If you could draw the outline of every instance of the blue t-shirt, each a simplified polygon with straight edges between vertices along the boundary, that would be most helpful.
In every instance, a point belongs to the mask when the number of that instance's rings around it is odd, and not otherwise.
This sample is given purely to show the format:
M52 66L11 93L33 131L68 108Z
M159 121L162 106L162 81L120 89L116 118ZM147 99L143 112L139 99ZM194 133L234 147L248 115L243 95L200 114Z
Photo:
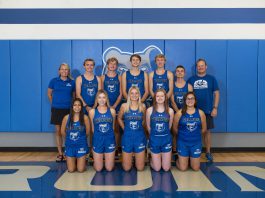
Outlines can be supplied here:
M120 92L120 83L118 74L117 73L115 77L109 77L106 73L104 80L104 89L107 93L109 98L110 105L113 106L117 100L118 96L119 98Z
M140 91L141 97L143 96L145 92L144 83L145 80L144 71L140 71L140 74L136 76L134 76L129 72L131 71L127 71L126 74L126 80L127 84L126 88L127 94L129 90L132 86L134 86L138 87Z
M96 76L94 74L94 78L92 80L88 80L83 76L85 75L81 75L82 79L81 91L81 95L85 102L89 107L91 107L93 106L95 102L95 98L98 91L98 81Z
M126 133L135 132L144 131L143 124L142 126L143 116L143 112L138 111L140 110L135 110L129 109L129 111L124 113L124 133Z
M61 109L69 109L71 105L73 94L74 91L75 93L75 81L68 78L65 81L60 78L61 77L56 77L51 80L48 87L49 88L53 90L52 93L52 102L51 106L54 108Z
M151 136L166 136L170 134L169 123L170 119L170 115L164 111L164 112L161 113L157 112L153 107L153 112L152 112L150 120L151 130Z
M183 107L183 102L184 96L188 91L188 83L186 82L184 86L185 87L179 88L175 85L175 82L174 85L174 100L179 110L180 109Z
M200 77L196 75L190 78L188 81L192 86L196 96L197 100L197 107L202 110L203 110L205 114L210 114L213 108L213 93L219 89L217 82L217 80L212 76L207 74L206 76Z
M100 113L96 107L93 120L94 128L94 136L107 135L114 135L113 124L113 119L110 108L107 109L106 113Z
M157 92L155 91L159 89L164 89L167 93L169 90L169 80L167 76L167 70L165 70L164 74L160 75L157 74L155 70L154 72L153 79L153 92Z
M179 121L178 130L178 141L182 142L188 145L194 145L200 143L201 143L201 130L202 126L199 111L197 108L193 114L186 114L182 115Z
M72 126L69 126L70 119L70 115L69 115L66 127L66 136L65 145L68 146L87 146L87 143L86 130L85 126L81 126L79 121L75 122L72 123Z

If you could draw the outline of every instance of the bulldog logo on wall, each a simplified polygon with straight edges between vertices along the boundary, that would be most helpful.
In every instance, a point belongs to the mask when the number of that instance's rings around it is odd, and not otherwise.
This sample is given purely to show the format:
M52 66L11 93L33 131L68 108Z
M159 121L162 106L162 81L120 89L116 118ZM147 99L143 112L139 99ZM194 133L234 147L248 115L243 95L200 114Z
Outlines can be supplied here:
M150 45L142 51L131 53L133 52L125 52L118 48L113 46L106 49L103 53L103 65L102 75L106 73L107 71L107 67L106 63L108 58L115 57L118 59L119 63L118 68L118 72L120 76L123 72L127 71L132 68L131 65L130 60L130 56L133 54L138 54L140 55L142 59L140 67L140 70L142 70L148 73L149 73L153 70L152 67L150 57L151 52L155 51L156 49L157 53L158 54L162 54L162 50L156 46L154 45Z

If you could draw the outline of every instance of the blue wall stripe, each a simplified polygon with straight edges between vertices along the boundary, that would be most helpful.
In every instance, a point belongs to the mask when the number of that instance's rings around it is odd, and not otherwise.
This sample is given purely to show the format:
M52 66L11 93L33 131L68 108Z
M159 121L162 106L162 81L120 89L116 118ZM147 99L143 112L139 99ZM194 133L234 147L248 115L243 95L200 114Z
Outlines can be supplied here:
M0 9L0 24L120 24L143 23L164 23L168 24L173 23L243 23L265 23L265 8L164 8L140 9L142 8L132 9L127 8L123 9L107 8L103 9L97 8L91 9L86 9Z
M227 68L228 72L227 79L227 130L230 132L257 132L258 127L257 126L258 113L257 108L257 71L258 41L244 41L228 41L228 47Z
M0 131L9 131L10 129L10 87L11 89L10 80L10 46L9 41L0 41L0 65L1 69L0 76L1 92L0 103L1 114L0 112L0 123L1 121L0 127Z
M265 132L265 92L265 78L264 80L265 72L265 40L261 41L259 41L259 46L258 65L258 82L257 86L258 90L258 131L261 132Z
M11 131L19 131L32 132L41 131L41 77L40 54L40 41L11 41L11 106Z
M226 66L227 60L227 54L226 52L227 48L226 41L224 40L198 40L200 41L196 41L196 59L202 58L206 60L208 65L207 69L207 73L215 76L218 82L219 87L220 91L220 99L218 111L218 115L215 119L215 126L216 126L214 130L216 132L226 132L227 130L227 122L226 124L227 112L226 110L227 106L227 70Z
M42 131L49 132L54 131L54 126L50 124L50 112L51 106L47 96L47 93L48 85L51 79L58 76L58 70L61 63L66 63L70 64L71 62L71 40L47 40L41 42L41 59L42 69L41 73L42 81L41 87L42 95L42 120Z

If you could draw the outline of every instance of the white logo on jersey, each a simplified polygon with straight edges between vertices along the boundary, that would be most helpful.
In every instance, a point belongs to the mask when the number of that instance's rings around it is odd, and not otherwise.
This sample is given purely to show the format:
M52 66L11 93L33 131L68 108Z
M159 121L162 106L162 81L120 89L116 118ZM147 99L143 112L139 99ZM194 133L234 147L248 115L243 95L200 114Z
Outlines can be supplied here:
M194 89L207 89L208 87L208 82L204 80L198 80L194 82Z
M94 88L87 88L87 94L90 96L94 96L95 95L95 91Z
M133 83L131 86L135 86L138 87L138 84Z
M105 133L109 130L109 126L106 122L105 124L100 124L99 127L99 131L103 133Z
M75 141L79 139L79 132L70 132L70 140Z
M109 92L115 92L116 90L116 89L115 85L108 85L108 88Z
M177 102L180 104L184 103L183 102L183 96L177 96Z
M165 130L165 126L164 123L156 123L156 131L161 132Z
M136 130L139 129L139 123L136 121L130 121L130 127L132 130Z
M73 86L69 83L68 83L65 85L70 87Z
M191 132L192 132L197 129L197 123L196 122L190 123L188 121L187 125L187 129Z
M163 83L157 83L157 88L159 89L163 88Z

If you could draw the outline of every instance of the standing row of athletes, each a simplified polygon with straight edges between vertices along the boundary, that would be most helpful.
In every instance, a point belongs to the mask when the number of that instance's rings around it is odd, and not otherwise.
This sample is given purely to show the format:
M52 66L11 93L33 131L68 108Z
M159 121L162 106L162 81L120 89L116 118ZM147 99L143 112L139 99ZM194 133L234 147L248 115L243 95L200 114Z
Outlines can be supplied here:
M62 161L66 155L68 171L84 171L86 166L86 155L89 151L87 136L91 134L94 165L95 171L101 171L103 167L110 171L114 168L115 151L116 145L120 143L120 137L119 126L124 130L121 142L122 150L122 165L125 170L130 170L132 166L133 156L135 156L135 167L139 170L144 170L146 145L148 138L151 154L151 167L158 172L162 168L167 171L171 166L172 142L177 145L178 158L176 165L181 170L187 170L189 162L194 171L200 169L200 160L202 145L202 136L206 147L206 158L210 161L214 160L210 152L211 140L210 130L214 127L212 118L216 116L219 102L219 90L216 79L206 73L207 65L205 59L200 59L196 62L197 74L189 79L187 83L184 79L185 75L185 68L181 65L176 67L175 74L165 69L166 58L161 53L154 58L157 66L156 70L148 74L140 70L141 58L137 53L130 57L132 69L119 76L117 72L118 60L114 57L107 60L107 73L99 78L93 73L95 64L94 59L86 59L84 63L85 73L73 81L70 75L70 67L66 64L61 64L59 70L59 77L52 79L49 84L48 95L51 105L51 124L55 124L58 152L57 161ZM153 106L147 109L144 103L150 93L153 99ZM65 156L62 150L62 136L65 137ZM171 131L173 135L177 134L177 139L172 140ZM121 105L122 96L127 101ZM168 107L170 102L172 108Z

